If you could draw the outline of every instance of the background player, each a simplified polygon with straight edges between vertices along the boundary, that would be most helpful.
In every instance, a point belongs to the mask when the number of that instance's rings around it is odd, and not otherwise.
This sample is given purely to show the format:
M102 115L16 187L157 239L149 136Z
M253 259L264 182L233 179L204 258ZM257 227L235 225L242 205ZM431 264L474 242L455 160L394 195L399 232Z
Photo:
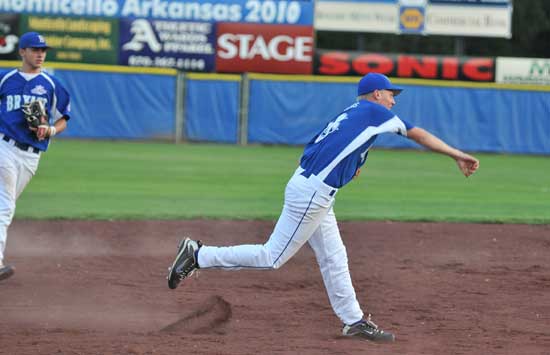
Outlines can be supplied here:
M29 32L22 35L19 40L19 53L22 59L21 68L0 73L0 254L0 281L9 277L14 274L14 267L3 264L4 254L7 238L7 230L15 213L16 201L37 170L41 153L47 150L50 138L65 130L70 111L69 94L56 79L42 70L48 47L43 37L35 32ZM44 103L50 122L37 129L30 129L22 109L23 105L35 100L40 100Z
M176 258L171 267L168 276L168 286L173 289L196 269L221 268L231 270L243 268L264 269L277 269L287 261L308 241L317 259L332 308L344 325L342 332L347 336L358 336L372 341L385 342L394 341L394 335L380 329L370 318L370 314L365 316L357 300L349 272L347 254L339 232L333 208L337 191L359 174L360 167L365 163L370 148L379 134L390 132L405 136L432 150L452 157L463 174L468 177L478 169L479 163L477 159L449 146L438 138L421 128L415 127L389 111L395 104L394 96L398 95L403 89L394 86L383 74L369 73L361 79L358 85L358 100L339 115L308 143L301 158L300 165L286 186L283 211L268 241L262 245L243 245L228 247L203 246L200 242L186 239L181 243Z

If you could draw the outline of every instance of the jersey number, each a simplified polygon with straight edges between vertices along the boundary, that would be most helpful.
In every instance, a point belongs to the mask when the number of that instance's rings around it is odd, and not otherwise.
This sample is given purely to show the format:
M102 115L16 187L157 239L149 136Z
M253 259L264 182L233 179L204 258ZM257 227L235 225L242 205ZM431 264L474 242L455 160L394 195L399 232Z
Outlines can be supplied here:
M341 121L347 119L347 113L342 113L342 114L338 116L335 120L329 123L328 124L321 134L319 134L315 141L315 143L317 143L321 141L325 138L330 134L338 130Z

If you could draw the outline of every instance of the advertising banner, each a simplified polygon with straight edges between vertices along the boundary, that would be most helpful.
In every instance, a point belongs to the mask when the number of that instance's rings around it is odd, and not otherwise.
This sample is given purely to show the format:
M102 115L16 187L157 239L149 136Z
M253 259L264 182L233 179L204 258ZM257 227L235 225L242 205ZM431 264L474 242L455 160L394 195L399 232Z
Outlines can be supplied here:
M499 57L496 60L496 82L501 83L540 85L550 85L550 59L546 58L525 58Z
M317 50L315 54L314 73L324 75L344 75L361 76L371 72L378 72L393 77L453 80L493 82L495 74L495 58L457 57L420 55L390 54L371 53L348 51Z
M86 16L120 18L146 18L151 19L208 22L230 22L313 25L313 2L304 0L215 0L211 1L201 0L69 0L0 0L0 13L20 13L38 15L69 16Z
M496 6L505 6L512 5L512 0L429 0L430 3L434 3L435 4L440 3L460 5L473 5Z
M512 7L478 6L437 5L435 4L427 7L426 12L426 18L425 31L427 34L450 35L476 36L487 37L511 37L512 15Z
M366 32L398 33L398 17L399 19L398 7L395 1L388 2L342 1L329 1L319 0L315 2L315 17L314 26L316 30L339 31Z
M399 21L399 26L400 32L405 33L423 33L425 29L425 7L415 7L403 6L400 8Z
M235 73L246 72L255 72L289 74L311 74L312 70L313 52L314 47L313 30L311 26L258 25L245 24L220 23L217 27L216 72L231 72Z
M366 32L400 33L435 35L498 37L510 38L512 22L512 4L510 0L368 0L316 0L315 5L315 18L314 25L316 30Z
M214 71L215 53L215 24L207 22L189 22L158 20L136 19L120 19L120 35L119 64L133 66L169 67L187 71L206 72Z
M48 60L64 62L77 62L101 64L117 64L118 21L114 19L108 19L73 17L72 18L44 16L21 15L20 28L20 32L35 31L41 33L46 39L48 45L52 47L48 52Z
M19 32L18 28L19 20L19 16L12 14L0 14L0 60L15 60L19 59L18 50Z

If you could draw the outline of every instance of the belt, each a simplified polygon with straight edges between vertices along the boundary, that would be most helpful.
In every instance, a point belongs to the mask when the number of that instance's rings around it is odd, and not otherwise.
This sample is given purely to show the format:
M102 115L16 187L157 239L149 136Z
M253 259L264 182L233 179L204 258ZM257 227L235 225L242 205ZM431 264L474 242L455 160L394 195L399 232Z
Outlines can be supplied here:
M331 186L323 182L320 178L315 175L310 173L308 174L302 167L298 167L296 173L297 173L309 180L317 189L319 189L330 196L334 196L338 190L338 189Z
M13 145L21 150L31 152L35 154L39 154L40 150L28 144L18 142L4 134L1 139Z

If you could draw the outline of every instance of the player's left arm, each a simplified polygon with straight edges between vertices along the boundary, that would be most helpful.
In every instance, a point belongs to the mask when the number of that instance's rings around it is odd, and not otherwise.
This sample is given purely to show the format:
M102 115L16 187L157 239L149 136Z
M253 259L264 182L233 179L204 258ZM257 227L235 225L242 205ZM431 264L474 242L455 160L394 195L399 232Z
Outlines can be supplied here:
M53 125L52 125L47 133L49 138L50 137L54 135L62 132L66 129L68 117L64 116L55 121ZM53 131L52 129L53 126Z
M429 149L436 152L447 155L455 160L459 169L467 177L473 174L479 167L479 161L474 157L450 146L434 135L419 127L413 127L407 130L407 136L408 138Z
M66 129L67 125L67 117L63 116L55 121L52 125L48 125L40 126L37 128L29 127L30 130L35 131L37 138L41 140L52 137L62 132Z
M65 130L67 126L67 122L70 118L70 113L71 109L70 102L70 96L66 89L58 82L56 82L55 94L57 98L55 107L51 107L51 112L53 116L54 122L53 124L48 126L46 130L42 133L43 138L49 138L61 133Z

